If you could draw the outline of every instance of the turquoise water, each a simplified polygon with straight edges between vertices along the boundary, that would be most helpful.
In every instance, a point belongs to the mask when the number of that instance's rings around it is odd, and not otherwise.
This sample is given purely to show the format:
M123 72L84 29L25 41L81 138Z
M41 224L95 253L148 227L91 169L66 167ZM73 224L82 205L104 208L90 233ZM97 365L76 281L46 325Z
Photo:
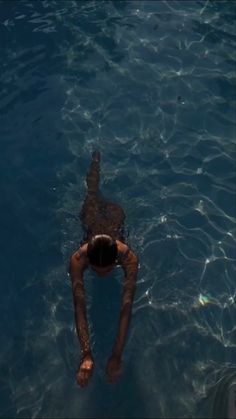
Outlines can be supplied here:
M216 1L0 1L0 61L1 243L1 275L0 417L100 418L211 417L212 407L207 398L209 389L236 366L235 304L236 219L235 76L236 55L235 1ZM67 272L69 256L79 245L82 235L78 215L85 193L85 178L93 148L101 150L101 189L105 196L120 203L125 210L129 245L139 255L140 266L131 327L124 354L124 375L114 387L106 383L104 369L115 334L123 272L117 270L104 282L88 273L86 277L88 311L95 365L94 376L88 388L81 390L75 383L75 373L79 358L78 342L75 334L71 290ZM223 389L216 397L224 399L227 391Z

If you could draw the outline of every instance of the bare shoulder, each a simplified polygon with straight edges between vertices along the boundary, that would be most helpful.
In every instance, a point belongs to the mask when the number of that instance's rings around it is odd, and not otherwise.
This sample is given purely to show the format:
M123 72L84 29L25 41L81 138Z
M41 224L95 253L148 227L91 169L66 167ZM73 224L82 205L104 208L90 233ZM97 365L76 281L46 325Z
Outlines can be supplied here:
M120 253L124 253L128 251L129 247L125 244L118 240L116 240L117 245L118 249L119 254Z
M77 251L72 254L71 259L73 259L77 261L81 260L82 259L87 257L87 246L89 245L85 244L84 245L80 247Z
M70 261L70 269L77 269L81 270L85 269L88 263L87 258L87 244L82 245L77 251L72 254Z
M120 260L124 263L127 262L132 262L136 263L138 262L138 258L137 257L133 252L127 245L123 243L118 240L116 240L118 248L118 252Z

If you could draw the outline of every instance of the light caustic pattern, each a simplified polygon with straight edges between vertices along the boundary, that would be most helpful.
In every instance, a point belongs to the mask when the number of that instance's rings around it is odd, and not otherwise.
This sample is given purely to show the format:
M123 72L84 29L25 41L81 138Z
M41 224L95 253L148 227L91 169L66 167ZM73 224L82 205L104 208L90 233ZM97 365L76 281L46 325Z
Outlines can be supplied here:
M107 10L109 17L103 29L103 38L110 36L115 47L109 51L95 36L78 34L78 45L84 44L89 51L84 60L80 61L77 52L79 48L69 49L68 66L81 66L81 71L87 71L88 81L82 84L75 73L71 82L65 79L67 99L61 113L67 127L66 132L70 149L77 159L89 161L89 154L96 146L102 150L102 185L105 191L124 205L130 230L130 241L140 258L139 284L134 308L133 327L128 344L128 350L137 355L135 361L137 390L147 401L146 414L171 416L201 414L197 402L206 395L205 379L210 372L233 362L235 350L235 201L235 121L233 92L235 55L233 51L235 32L232 19L224 20L220 10L215 9L209 2L202 2L198 7L192 2L161 2L158 6L150 2L134 2L128 5L121 23L120 16L111 5ZM94 73L94 62L99 70ZM224 27L223 32L219 31L219 25ZM109 24L112 15L114 24Z
M66 3L53 15L56 2L44 3L49 17L40 22L39 29L46 32L64 30L70 38L65 37L58 46L58 54L64 65L56 82L65 99L61 111L61 127L73 159L57 171L62 185L57 211L62 227L62 252L66 264L71 253L79 244L82 232L78 223L78 214L85 192L85 178L92 150L99 147L101 154L101 187L106 196L119 202L126 212L129 233L128 242L140 258L138 286L133 309L133 319L124 357L127 370L121 385L111 390L104 382L102 354L95 328L90 321L92 346L99 354L97 370L86 393L79 392L74 382L74 374L77 358L69 282L65 283L66 273L62 266L42 280L52 283L53 293L46 288L39 339L32 325L26 325L25 341L33 348L42 365L42 370L27 377L22 373L9 375L12 397L19 416L26 412L35 417L90 417L204 417L213 407L202 402L211 387L228 374L236 354L235 323L236 314L235 301L236 224L235 191L235 118L234 109L235 23L229 2L133 1L118 5L114 2L71 2L69 8ZM99 288L92 280L88 282L88 307L91 312ZM132 388L137 402L127 403L127 393ZM107 320L113 316L110 302L106 300ZM223 400L227 391L226 384L217 395ZM119 274L115 273L116 285L122 281Z

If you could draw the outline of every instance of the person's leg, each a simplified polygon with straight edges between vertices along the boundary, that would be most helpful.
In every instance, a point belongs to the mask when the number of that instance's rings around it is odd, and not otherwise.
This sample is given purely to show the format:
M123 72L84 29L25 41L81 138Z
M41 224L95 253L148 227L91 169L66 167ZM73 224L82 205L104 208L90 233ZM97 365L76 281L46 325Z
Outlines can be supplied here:
M124 226L125 214L123 210L119 205L102 198L99 190L100 170L100 153L96 150L92 155L92 159L89 171L86 178L87 186L87 192L80 216L85 234L84 240L88 240L91 235L102 234L108 234L114 238L124 241Z
M101 203L101 199L99 196L100 192L99 191L100 169L100 153L96 150L92 155L92 159L88 173L86 178L87 188L87 193L80 213L80 217L84 231L85 231L85 235L89 235L92 233L94 225L96 222L98 215L100 211Z
M106 204L106 208L107 226L109 228L110 234L111 235L115 238L120 239L118 240L124 241L124 227L125 215L124 211L121 206L116 203L111 202L107 202Z
M86 179L88 191L87 194L88 197L93 197L94 199L94 195L97 195L99 191L100 169L100 153L99 151L95 151L92 155L92 160L90 165L90 169L87 175Z

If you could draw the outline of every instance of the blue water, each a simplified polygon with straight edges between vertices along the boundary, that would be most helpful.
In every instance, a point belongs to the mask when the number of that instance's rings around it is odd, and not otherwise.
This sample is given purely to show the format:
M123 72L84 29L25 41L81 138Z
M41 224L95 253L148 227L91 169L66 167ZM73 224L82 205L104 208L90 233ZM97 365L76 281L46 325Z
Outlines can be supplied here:
M90 418L211 417L211 406L206 400L208 390L228 368L235 367L236 353L236 275L236 152L235 141L236 48L235 2L231 1L22 1L0 1L0 151L1 235L0 330L1 338L0 361L0 416L10 418ZM86 279L88 312L92 346L95 359L95 371L90 385L82 390L76 385L75 374L79 359L79 349L74 327L71 287L67 272L69 256L79 245L82 235L78 216L85 194L85 178L92 151L95 147L101 150L101 189L105 196L121 204L125 211L128 243L139 256L140 266L131 327L124 353L124 373L120 382L112 386L106 383L104 371L116 330L123 273L117 270L104 282L88 273Z

